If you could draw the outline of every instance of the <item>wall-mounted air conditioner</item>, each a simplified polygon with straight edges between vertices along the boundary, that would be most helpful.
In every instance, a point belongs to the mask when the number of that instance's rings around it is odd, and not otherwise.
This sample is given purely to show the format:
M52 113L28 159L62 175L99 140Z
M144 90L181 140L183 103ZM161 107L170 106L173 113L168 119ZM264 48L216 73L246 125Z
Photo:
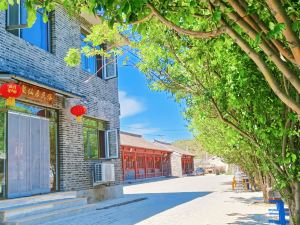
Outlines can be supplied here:
M93 176L94 182L93 180L94 185L95 185L108 182L114 182L115 180L115 173L114 164L108 163L98 163L94 165L94 171Z

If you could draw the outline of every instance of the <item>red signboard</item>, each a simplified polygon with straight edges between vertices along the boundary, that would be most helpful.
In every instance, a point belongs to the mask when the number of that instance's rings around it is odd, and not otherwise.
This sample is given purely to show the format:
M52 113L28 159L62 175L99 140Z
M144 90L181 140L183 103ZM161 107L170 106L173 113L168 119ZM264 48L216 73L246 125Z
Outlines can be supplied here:
M55 100L55 92L49 90L33 85L26 83L21 82L19 83L22 88L22 94L21 99L24 99L39 103L40 103L52 106L54 104Z

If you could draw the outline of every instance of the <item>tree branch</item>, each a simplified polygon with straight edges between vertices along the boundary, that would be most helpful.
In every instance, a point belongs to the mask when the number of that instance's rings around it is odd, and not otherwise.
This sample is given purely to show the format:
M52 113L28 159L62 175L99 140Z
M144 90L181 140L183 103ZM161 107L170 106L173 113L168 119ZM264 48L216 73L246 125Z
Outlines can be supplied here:
M139 20L135 21L129 24L134 25L139 24L145 22L149 20L154 16L153 12L150 13L150 14L143 18Z
M231 28L229 27L228 26L227 33L242 49L255 63L257 65L264 76L269 85L273 91L283 102L295 112L299 115L300 115L300 105L294 100L288 96L286 95L277 82L275 78L264 61L255 50L252 49L246 41L242 39L238 33Z
M299 94L300 92L300 80L298 76L292 72L289 68L273 50L268 46L264 40L262 40L262 41L259 45L259 46L264 52L273 62L287 79L288 79L298 92ZM240 16L235 13L231 13L227 15L230 19L236 21L236 22L251 39L255 40L258 33L252 28L246 22L240 18ZM223 8L225 5L221 3ZM229 29L228 27L227 32L227 34Z
M288 42L295 59L298 65L299 64L300 66L300 44L299 37L293 32L292 28L292 24L289 18L284 9L280 0L267 0L266 2L269 7L270 8L272 13L275 17L278 23L282 23L286 26L284 30L283 29L283 33L285 37Z
M238 1L229 0L229 3L240 16L242 18L258 33L263 31L266 35L269 31L269 30L263 22L261 22L258 16L254 14L248 15L245 9L246 5L245 1L240 0L237 2ZM295 60L294 57L290 51L286 49L285 48L278 40L274 39L268 40L264 37L264 39L269 46L273 48L285 57L285 58L298 66L300 66Z
M226 27L222 26L219 28L215 30L208 32L195 31L187 29L181 28L183 27L178 26L165 18L165 17L161 15L159 11L149 3L147 3L147 7L152 11L155 17L168 27L174 30L179 33L183 34L188 35L191 37L202 39L203 38L211 38L216 37L226 32Z

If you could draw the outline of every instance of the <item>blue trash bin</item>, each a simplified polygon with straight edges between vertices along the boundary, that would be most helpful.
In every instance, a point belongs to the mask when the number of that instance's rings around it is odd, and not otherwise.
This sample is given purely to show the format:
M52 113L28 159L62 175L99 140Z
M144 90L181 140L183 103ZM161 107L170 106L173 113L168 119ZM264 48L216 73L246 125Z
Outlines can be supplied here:
M269 202L275 204L279 214L279 218L278 222L277 220L272 220L268 221L270 222L282 225L287 225L288 223L289 222L285 220L285 214L286 216L285 212L284 203L282 200L283 199L269 199Z

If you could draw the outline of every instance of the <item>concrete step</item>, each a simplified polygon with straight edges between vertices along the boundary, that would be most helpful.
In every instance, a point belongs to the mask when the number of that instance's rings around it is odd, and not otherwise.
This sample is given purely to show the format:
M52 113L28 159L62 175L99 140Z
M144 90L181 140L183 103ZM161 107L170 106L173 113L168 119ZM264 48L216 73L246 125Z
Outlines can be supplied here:
M0 200L0 210L6 209L7 208L25 205L29 204L33 204L42 202L55 200L64 199L76 198L76 192L72 191L70 192L59 192L46 194L33 196L29 197L16 198L14 199Z
M37 225L43 223L50 222L57 219L74 215L88 211L92 209L96 209L96 205L92 204L81 205L58 209L52 211L36 213L34 214L23 216L18 217L10 219L4 222L0 223L2 225Z
M72 198L68 199L62 199L46 201L35 203L28 204L18 205L0 210L0 222L5 222L9 221L13 219L21 218L27 216L35 215L41 213L45 213L68 208L72 207L83 206L87 205L87 199L85 198Z

